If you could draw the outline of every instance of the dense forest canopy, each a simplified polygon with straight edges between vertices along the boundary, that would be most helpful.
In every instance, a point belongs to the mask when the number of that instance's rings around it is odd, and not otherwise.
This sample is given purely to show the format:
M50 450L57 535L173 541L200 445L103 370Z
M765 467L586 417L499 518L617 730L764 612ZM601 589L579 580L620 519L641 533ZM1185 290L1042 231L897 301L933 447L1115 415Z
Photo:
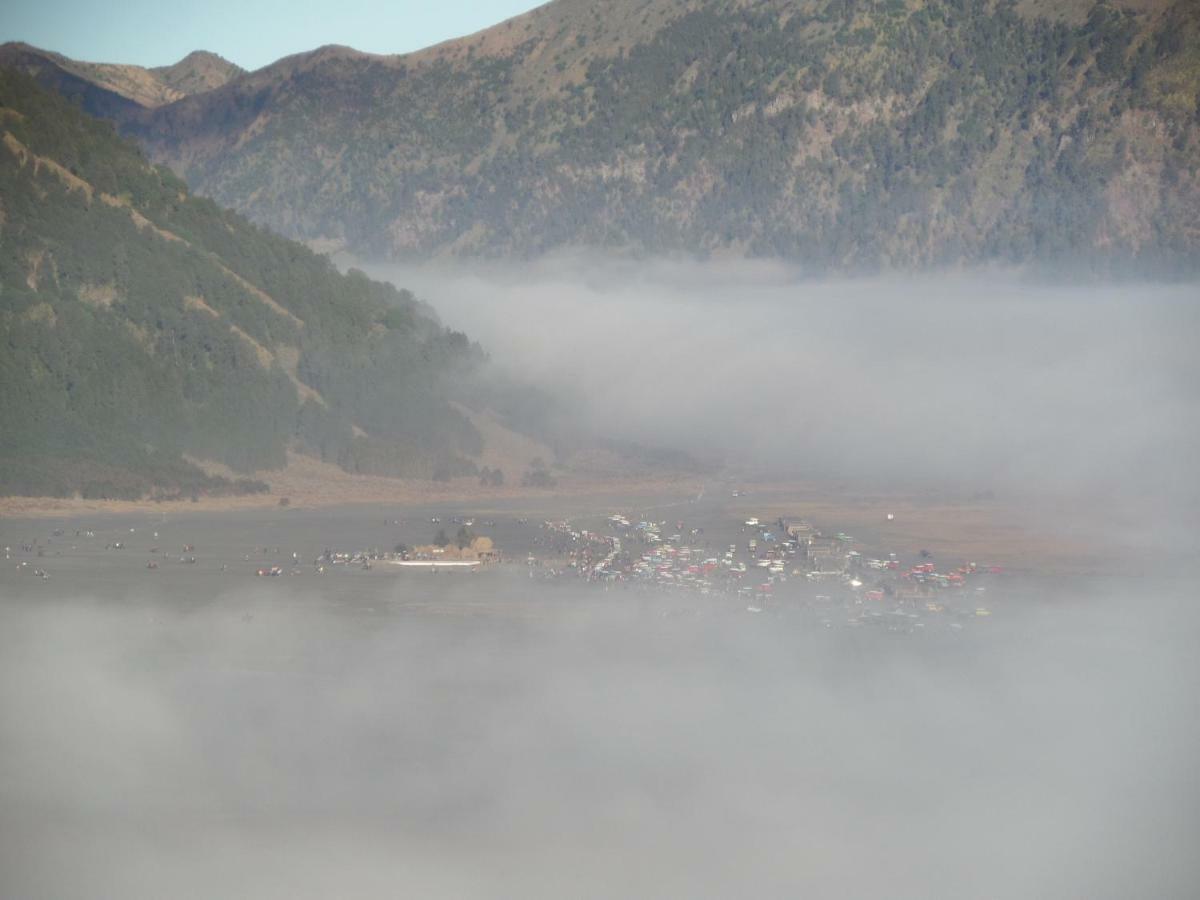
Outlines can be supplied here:
M1156 272L1194 267L1200 247L1200 5L1188 0L1125 2L1006 0L611 0L606 4L560 0L488 31L408 56L379 57L332 46L294 57L169 104L133 109L86 96L199 191L293 237L347 246L362 256L533 255L571 244L640 253L737 254L783 257L834 270L1078 261L1107 269L1119 264Z
M289 446L354 471L425 477L473 473L482 437L451 401L455 386L468 382L484 354L461 333L446 330L414 296L355 272L341 275L327 258L256 226L189 191L168 169L150 164L132 144L116 136L111 125L84 115L71 101L44 91L23 74L0 68L0 427L0 492L114 497L265 489L261 482L210 477L184 460L183 454L216 461L243 473L283 466Z

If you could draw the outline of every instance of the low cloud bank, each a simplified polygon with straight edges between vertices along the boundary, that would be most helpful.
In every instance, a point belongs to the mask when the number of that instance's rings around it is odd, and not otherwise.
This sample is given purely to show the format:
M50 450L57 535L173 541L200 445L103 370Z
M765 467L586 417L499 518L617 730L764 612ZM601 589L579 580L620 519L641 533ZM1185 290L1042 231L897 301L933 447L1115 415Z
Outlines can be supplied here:
M491 351L499 366L550 390L591 430L624 439L662 444L777 473L1012 491L1153 497L1181 508L1200 499L1192 462L1200 453L1200 358L1193 346L1200 319L1195 285L1039 285L996 274L812 282L783 265L766 263L635 263L580 257L557 257L530 265L369 267L370 273L411 287L433 303L448 324L464 329Z
M478 620L405 615L406 588L335 613L316 592L241 589L182 612L165 601L53 600L0 610L0 894L16 897L572 897L891 896L896 897L1193 896L1199 873L1194 848L1200 829L1200 785L1193 759L1198 737L1190 630L1197 620L1182 585L1112 582L1017 597L987 624L954 641L800 629L781 619L737 615L663 619L657 607L555 589L540 617ZM496 608L531 600L526 587L491 582Z

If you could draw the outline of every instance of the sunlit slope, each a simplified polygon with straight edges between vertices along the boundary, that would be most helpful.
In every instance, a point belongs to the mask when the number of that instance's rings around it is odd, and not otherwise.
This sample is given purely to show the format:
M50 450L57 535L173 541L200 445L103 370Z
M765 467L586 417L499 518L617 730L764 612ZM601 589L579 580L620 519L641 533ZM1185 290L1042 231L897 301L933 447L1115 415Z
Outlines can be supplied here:
M332 46L290 58L211 90L135 115L117 114L155 160L172 165L197 190L296 238L328 240L367 255L400 257L430 254L529 255L570 244L646 252L778 255L833 269L1081 259L1103 265L1135 261L1147 268L1188 264L1200 254L1199 6L1189 0L1141 0L1125 3L1012 3L687 0L623 0L605 5L559 0L487 31L407 56L380 57Z
M224 489L181 461L181 452L221 462L243 472L283 466L289 446L354 471L425 477L474 471L464 456L480 452L481 436L451 403L450 383L462 384L482 357L463 335L444 329L412 295L353 273L341 276L328 260L194 196L167 170L150 164L106 123L90 118L21 75L0 69L0 423L0 490L10 493L136 496L149 491Z
M19 42L0 44L0 65L21 69L61 93L79 98L85 111L99 115L111 110L129 111L138 108L150 108L172 102L189 95L217 88L244 72L241 68L217 55L204 51L194 51L173 65L151 68L119 63L94 63L75 60Z

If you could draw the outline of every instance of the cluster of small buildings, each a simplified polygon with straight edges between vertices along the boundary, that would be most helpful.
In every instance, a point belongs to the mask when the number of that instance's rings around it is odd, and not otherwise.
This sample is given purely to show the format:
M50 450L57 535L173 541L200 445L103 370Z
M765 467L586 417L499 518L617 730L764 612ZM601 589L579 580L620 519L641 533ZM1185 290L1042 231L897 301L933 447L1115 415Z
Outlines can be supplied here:
M318 566L347 566L370 569L373 563L390 558L391 555L376 548L370 548L365 550L351 551L345 551L325 549L317 559Z
M519 518L517 543L532 578L542 580L570 579L592 584L712 600L711 609L808 615L824 627L880 627L889 631L915 632L935 623L957 630L992 613L985 601L1002 573L998 567L972 564L939 565L925 550L906 559L894 552L865 557L854 538L844 533L827 534L803 519L726 518L719 513L702 514L701 523L618 514L576 521L554 520L535 525ZM276 547L257 547L241 556L250 572L265 577L324 573L331 567L428 572L472 572L502 560L491 538L470 533L475 520L455 518L451 522L461 527L453 541L440 530L435 543L411 548L398 544L392 552L375 548L353 551L327 549L305 561ZM6 560L17 552L30 556L59 555L57 548L34 542L4 548ZM168 555L152 544L147 569L155 570ZM125 551L134 529L105 545L112 551ZM45 571L23 559L17 570L46 578ZM194 546L185 544L178 562L195 564ZM75 536L92 537L94 533L77 531Z
M885 558L865 558L847 534L826 535L805 520L781 520L766 525L751 517L732 531L739 540L717 546L701 528L688 528L684 522L654 522L613 514L602 529L587 530L565 521L543 523L537 543L543 555L531 554L527 562L545 578L574 578L590 583L623 584L645 588L736 599L751 613L786 608L812 612L825 627L877 625L892 631L918 631L934 616L958 630L965 619L991 615L983 600L986 576L1001 575L1000 569L968 563L941 571L925 554L920 561L905 565L894 552Z

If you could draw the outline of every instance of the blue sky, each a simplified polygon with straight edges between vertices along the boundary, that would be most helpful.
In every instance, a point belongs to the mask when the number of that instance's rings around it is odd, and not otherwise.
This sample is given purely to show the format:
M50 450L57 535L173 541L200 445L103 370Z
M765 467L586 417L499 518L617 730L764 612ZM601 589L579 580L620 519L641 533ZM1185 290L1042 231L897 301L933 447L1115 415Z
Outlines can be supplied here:
M154 66L173 63L194 49L211 50L248 69L258 68L283 56L335 42L369 52L394 53L415 50L446 39L474 32L541 4L532 0L443 0L436 2L369 0L211 0L207 2L175 3L165 0L0 0L0 43L16 39L78 59Z

